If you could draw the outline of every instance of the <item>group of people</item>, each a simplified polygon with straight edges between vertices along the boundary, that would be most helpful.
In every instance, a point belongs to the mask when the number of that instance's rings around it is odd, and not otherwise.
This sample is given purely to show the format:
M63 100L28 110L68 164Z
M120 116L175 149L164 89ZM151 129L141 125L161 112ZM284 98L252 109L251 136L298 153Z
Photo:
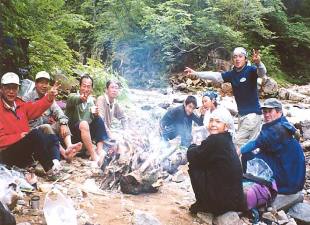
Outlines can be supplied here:
M69 161L84 147L91 160L100 167L106 155L110 152L113 138L115 134L111 131L112 119L116 118L120 120L124 127L126 123L126 117L116 100L120 86L118 82L110 80L106 83L106 90L104 94L98 97L97 102L92 96L93 84L93 80L88 74L81 77L79 85L79 93L69 94L66 106L65 113L55 101L60 85L57 81L52 87L49 87L51 79L50 75L44 71L36 73L34 90L22 97L18 97L20 82L18 75L11 72L4 74L1 79L0 106L0 162L10 166L14 165L22 168L31 165L34 159L40 162L48 176L52 177L60 173L62 167L60 163L61 157Z
M255 65L249 65L247 51L243 48L238 46L232 53L233 70L224 73L214 72L197 72L187 67L184 71L190 76L196 76L216 82L227 82L231 83L238 110L238 128L235 133L234 121L229 111L220 104L218 94L213 91L206 92L202 97L202 106L197 110L197 99L193 96L188 96L182 105L167 111L160 121L160 133L163 140L168 141L181 136L181 145L187 148L187 158L189 165L189 175L196 198L196 202L189 208L191 212L207 211L218 214L231 210L240 211L254 207L267 202L249 203L249 196L245 194L243 185L244 175L247 171L247 162L255 158L263 160L271 170L273 174L270 186L265 183L259 183L266 192L266 198L271 198L271 192L275 191L282 194L291 194L300 191L303 187L305 180L305 160L301 146L294 136L296 130L283 115L281 102L274 98L268 99L260 106L257 87L257 78L267 79L266 68L262 62L258 51L253 51L253 61ZM71 160L81 149L83 144L91 160L100 166L106 156L110 152L107 148L114 135L111 129L113 117L119 119L126 128L126 117L116 100L120 86L117 82L111 80L106 83L106 92L95 100L92 95L93 85L93 78L86 74L80 78L79 91L68 96L65 112L58 106L55 100L60 84L56 81L54 85L49 88L50 76L46 71L40 71L35 78L35 89L21 99L17 96L20 83L18 75L9 71L1 77L0 107L0 162L21 167L25 167L32 163L34 159L39 161L48 175L57 174L61 169L60 158ZM192 129L193 120L198 126L204 127L204 139L201 143L193 144Z
M166 140L171 140L177 136L181 136L181 145L188 147L187 158L189 165L189 173L196 201L190 208L191 213L206 211L216 214L220 214L231 210L238 211L247 210L265 204L269 204L274 197L274 193L287 194L292 194L302 190L305 180L305 159L302 148L294 136L296 130L293 125L289 123L283 114L281 102L274 98L268 99L260 106L257 87L257 80L260 76L265 82L267 70L262 62L258 51L253 50L253 61L255 65L249 65L247 52L243 47L234 48L232 56L233 67L231 71L222 73L218 72L197 72L187 67L184 71L190 76L196 76L216 82L227 82L231 83L238 110L238 129L234 133L234 123L232 115L225 107L221 106L216 92L210 91L206 92L202 98L202 105L198 111L200 116L193 111L197 106L197 99L193 96L188 96L183 105L168 111L160 121L161 135ZM272 172L272 178L263 182L257 177L251 180L257 186L248 192L245 191L244 184L247 179L247 163L254 159L261 159ZM192 126L193 120L198 126L202 126L207 130L205 139L200 143L192 145ZM253 196L257 199L253 202Z

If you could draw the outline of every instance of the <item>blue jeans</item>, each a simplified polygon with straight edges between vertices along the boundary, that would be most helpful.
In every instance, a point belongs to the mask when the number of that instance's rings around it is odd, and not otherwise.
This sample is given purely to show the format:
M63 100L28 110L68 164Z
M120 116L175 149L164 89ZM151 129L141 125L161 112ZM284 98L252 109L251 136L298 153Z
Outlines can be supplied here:
M98 116L99 117L95 117L89 125L90 135L91 135L91 139L95 141L96 145L99 142L103 141L108 139L108 137L104 122L102 118ZM76 143L81 141L81 133L79 127L81 121L79 122L77 122L74 126L70 126L70 129L72 133L73 137L72 136L72 141Z
M9 166L13 166L14 165L22 168L26 167L32 163L34 159L38 160L43 167L46 172L51 169L53 165L52 159L56 159L60 160L59 144L59 140L57 136L52 134L44 134L41 129L33 129L23 138L21 140L10 146L6 149L1 151L2 162Z

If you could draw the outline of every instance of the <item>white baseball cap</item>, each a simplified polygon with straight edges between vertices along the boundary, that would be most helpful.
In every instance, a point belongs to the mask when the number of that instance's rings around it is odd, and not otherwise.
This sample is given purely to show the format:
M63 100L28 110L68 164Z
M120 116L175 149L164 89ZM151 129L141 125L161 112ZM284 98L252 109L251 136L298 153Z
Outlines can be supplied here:
M36 80L41 79L39 78L44 78L50 80L50 77L49 73L48 73L45 71L41 71L37 73L35 79Z
M18 75L12 72L7 72L9 73L5 73L2 77L1 80L1 84L16 84L20 85L19 80L19 79Z
M236 47L238 48L235 48L233 52L233 56L236 55L240 55L241 54L245 56L246 57L247 57L247 53L245 48L241 47Z

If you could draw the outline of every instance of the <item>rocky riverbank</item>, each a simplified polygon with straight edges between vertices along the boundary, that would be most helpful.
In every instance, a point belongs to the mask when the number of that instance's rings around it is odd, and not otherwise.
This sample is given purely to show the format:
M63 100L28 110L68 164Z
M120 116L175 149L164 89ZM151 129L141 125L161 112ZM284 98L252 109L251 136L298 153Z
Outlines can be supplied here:
M110 190L100 188L103 174L101 170L93 167L86 159L77 158L70 164L62 162L67 169L64 180L49 183L45 178L38 177L38 190L18 196L19 201L15 201L13 211L18 223L25 224L46 224L43 212L44 203L47 193L54 188L58 189L72 200L71 204L76 211L77 220L79 225L92 224L137 224L212 224L252 224L248 218L232 212L215 219L211 214L199 214L193 218L188 212L188 208L195 200L187 172L187 166L181 166L175 175L159 174L158 193L134 195L123 194L117 185ZM130 119L130 129L138 131L131 134L135 141L129 142L134 150L141 147L138 142L150 144L150 139L158 138L158 121L168 108L178 105L186 98L187 94L173 91L173 89L169 88L164 90L130 90L127 101L123 104ZM307 180L303 191L297 195L291 196L278 202L270 211L265 213L264 217L282 224L301 224L301 220L309 221L307 207L310 200L310 150L305 146L305 153L307 161ZM290 98L284 101L285 114L291 122L297 125L300 130L302 144L309 142L309 122L307 122L310 109L310 103L293 101ZM34 195L40 196L40 209L31 209L27 201ZM224 102L232 108L235 108L233 96L227 95ZM296 203L304 201L302 205ZM303 215L301 210L306 210ZM151 145L157 145L153 141ZM198 91L197 96L200 99ZM292 209L292 201L294 206Z

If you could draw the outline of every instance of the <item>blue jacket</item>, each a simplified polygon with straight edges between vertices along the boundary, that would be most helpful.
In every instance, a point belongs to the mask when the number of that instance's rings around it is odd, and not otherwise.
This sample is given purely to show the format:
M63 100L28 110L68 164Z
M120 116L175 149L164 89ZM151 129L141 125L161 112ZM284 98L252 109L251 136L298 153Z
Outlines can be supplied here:
M256 140L249 142L241 148L241 153L246 153L260 147L260 152L255 157L263 159L268 164L272 170L278 187L278 192L281 194L292 194L302 190L305 182L305 172L306 170L304 153L300 144L293 136L296 131L293 125L288 122L286 118L283 116L269 123L264 124L260 133Z
M181 130L186 129L190 134L192 130L192 123L193 121L199 125L199 126L203 126L203 116L199 117L195 114L193 112L190 116L186 114L184 105L180 105L180 106L174 108L166 112L166 113L163 117L160 122L160 126L163 128L170 126L175 126L176 129L180 129Z

